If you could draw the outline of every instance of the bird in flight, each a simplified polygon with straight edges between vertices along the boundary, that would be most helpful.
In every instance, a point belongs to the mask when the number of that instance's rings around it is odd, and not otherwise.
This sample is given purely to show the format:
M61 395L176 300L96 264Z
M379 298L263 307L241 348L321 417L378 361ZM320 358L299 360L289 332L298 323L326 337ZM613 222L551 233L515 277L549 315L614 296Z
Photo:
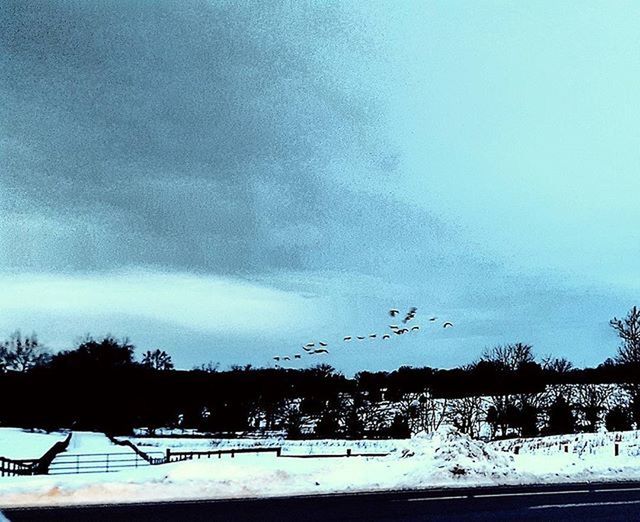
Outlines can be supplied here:
M309 343L308 343L304 346L309 347L314 347L315 345L315 343L311 342Z
M443 328L449 328L454 326L453 323L449 322L446 322L443 324Z
M390 335L388 334L384 334L382 337L383 340L391 338L390 337Z
M300 359L301 357L301 355L299 354L295 354L294 357L296 359Z
M342 340L346 341L350 341L352 338L351 336L347 336Z
M289 356L285 356L284 355L283 360L290 360L290 357Z
M399 310L395 309L390 309L389 311L389 315L392 317L394 317L399 314Z
M363 336L357 336L358 341L359 340L362 340L366 338Z
M324 342L319 342L319 345L322 347L326 347L328 344Z
M435 322L437 319L438 318L434 316L430 318L429 319L430 322Z
M413 326L411 329L411 331L419 330L420 328L420 327L416 325L417 326Z
M371 334L370 333L369 338L376 338L377 336L377 334L373 333L375 334Z
M406 315L404 319L403 318L403 323L407 324L406 323L414 318L416 313L417 309L416 307L411 307L409 311Z
M272 358L276 361L279 361L280 359L280 357L279 356L275 356Z
M311 353L316 354L324 353L328 353L330 352L326 349L322 348L318 349Z
M400 328L396 325L389 325L389 328L393 330Z

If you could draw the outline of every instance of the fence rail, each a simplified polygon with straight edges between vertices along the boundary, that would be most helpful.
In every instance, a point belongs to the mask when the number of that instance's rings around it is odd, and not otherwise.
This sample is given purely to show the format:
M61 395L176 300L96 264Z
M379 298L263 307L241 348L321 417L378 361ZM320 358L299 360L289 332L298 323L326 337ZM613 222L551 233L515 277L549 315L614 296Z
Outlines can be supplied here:
M73 454L59 454L49 467L49 474L53 475L107 472L113 472L128 468L135 468L149 466L153 464L132 451L127 453ZM161 456L159 460L164 460Z
M276 453L277 458L281 456L282 447L263 448L265 447L257 447L255 448L238 448L223 450L191 451L174 451L167 449L165 457L165 463L215 457L220 458L224 455L229 455L233 458L238 454L267 453Z

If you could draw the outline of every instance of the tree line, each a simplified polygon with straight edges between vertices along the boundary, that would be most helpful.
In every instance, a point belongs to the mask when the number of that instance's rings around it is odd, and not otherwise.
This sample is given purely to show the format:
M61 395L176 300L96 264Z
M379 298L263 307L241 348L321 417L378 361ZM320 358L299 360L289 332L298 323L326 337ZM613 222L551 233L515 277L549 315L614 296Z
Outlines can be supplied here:
M621 341L616 356L593 368L575 368L566 358L546 357L536 361L532 347L522 342L487 348L478 360L461 368L447 369L403 367L390 372L359 372L350 379L326 364L300 370L234 366L224 372L213 362L188 370L176 370L169 354L159 349L147 351L137 360L134 346L128 339L83 337L73 349L52 353L39 342L36 335L24 336L17 331L0 345L0 421L2 425L49 429L70 427L126 434L136 427L190 429L229 436L238 433L280 431L290 437L407 437L413 432L433 430L446 422L475 437L484 429L488 429L490 438L595 431L603 426L614 431L640 427L640 311L634 306L625 317L609 322Z

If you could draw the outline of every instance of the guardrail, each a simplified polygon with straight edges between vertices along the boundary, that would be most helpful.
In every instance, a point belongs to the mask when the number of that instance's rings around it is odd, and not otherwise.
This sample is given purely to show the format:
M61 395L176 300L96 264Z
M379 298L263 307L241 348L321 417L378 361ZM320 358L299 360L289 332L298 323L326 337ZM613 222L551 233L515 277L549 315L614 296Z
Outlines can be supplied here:
M153 464L134 452L127 452L125 453L75 454L69 453L61 454L56 457L49 467L49 474L54 475L68 474L99 473L119 471L123 469L145 467ZM160 455L159 460L163 462L162 452L153 452Z

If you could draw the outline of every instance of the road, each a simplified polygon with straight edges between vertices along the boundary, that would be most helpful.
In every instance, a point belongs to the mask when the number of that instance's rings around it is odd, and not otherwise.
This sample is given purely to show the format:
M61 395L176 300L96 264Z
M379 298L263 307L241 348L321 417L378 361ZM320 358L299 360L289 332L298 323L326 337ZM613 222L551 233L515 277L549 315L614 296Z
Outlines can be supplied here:
M378 521L443 521L460 520L464 521L579 520L614 520L625 521L640 520L640 483L593 484L580 484L545 486L499 487L464 489L448 489L278 498L254 500L231 500L109 505L81 507L12 509L3 509L2 513L12 522L27 521L151 521L225 521L276 522L291 521L309 522Z

